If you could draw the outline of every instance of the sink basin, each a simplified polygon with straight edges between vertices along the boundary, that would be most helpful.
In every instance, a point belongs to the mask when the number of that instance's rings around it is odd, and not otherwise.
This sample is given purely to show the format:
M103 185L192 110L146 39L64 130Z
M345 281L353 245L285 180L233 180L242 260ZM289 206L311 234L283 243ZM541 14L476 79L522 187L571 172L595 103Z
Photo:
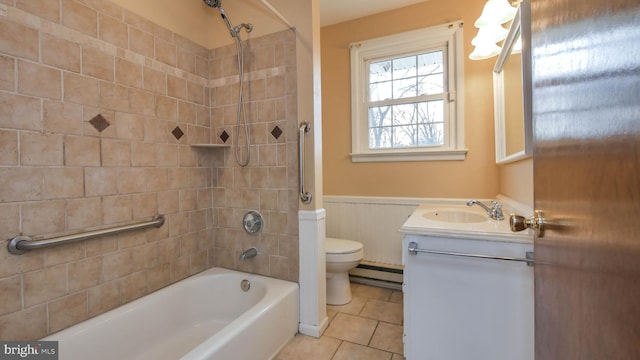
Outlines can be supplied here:
M423 217L429 220L444 222L455 223L474 223L485 222L488 220L488 216L486 215L471 211L467 211L459 209L443 209L441 210L433 210L423 213Z

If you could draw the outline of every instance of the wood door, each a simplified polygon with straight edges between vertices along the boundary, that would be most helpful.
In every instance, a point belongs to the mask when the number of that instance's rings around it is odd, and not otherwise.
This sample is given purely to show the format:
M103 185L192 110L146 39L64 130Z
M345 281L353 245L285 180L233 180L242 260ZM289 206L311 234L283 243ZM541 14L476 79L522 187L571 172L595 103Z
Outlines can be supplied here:
M533 113L534 129L534 186L535 208L543 211L547 222L545 235L535 239L535 265L536 360L603 359L640 359L640 0L532 0Z

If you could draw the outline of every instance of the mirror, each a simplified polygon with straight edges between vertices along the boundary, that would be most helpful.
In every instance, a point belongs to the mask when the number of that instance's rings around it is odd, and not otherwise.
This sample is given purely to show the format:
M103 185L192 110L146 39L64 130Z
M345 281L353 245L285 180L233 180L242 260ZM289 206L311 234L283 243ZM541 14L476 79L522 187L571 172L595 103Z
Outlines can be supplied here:
M501 164L516 161L531 156L532 152L531 70L530 41L530 5L528 0L523 0L519 7L494 68L494 104L496 156L496 163ZM519 45L521 39L521 51Z

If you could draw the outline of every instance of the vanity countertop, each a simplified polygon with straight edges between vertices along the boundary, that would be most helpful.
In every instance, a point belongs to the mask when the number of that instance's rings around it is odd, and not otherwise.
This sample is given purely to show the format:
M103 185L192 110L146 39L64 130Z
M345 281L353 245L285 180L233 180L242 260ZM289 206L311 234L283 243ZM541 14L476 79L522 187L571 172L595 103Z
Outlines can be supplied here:
M533 243L533 232L529 230L516 233L510 230L509 221L509 216L511 212L523 214L511 208L503 206L504 220L491 220L484 210L477 206L469 207L465 205L465 201L460 200L460 204L453 204L449 202L445 204L424 204L419 206L402 226L400 231L405 234L421 235L463 239L524 243Z

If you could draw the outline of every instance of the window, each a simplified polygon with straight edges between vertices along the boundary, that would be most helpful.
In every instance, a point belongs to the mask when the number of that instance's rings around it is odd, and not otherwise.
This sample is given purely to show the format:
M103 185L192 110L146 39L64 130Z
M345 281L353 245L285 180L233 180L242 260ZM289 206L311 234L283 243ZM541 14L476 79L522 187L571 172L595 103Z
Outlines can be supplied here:
M463 107L462 96L462 77L463 72L462 33L461 24L453 23L351 44L352 92L352 162L373 161L458 160L463 160L465 156L463 129Z

